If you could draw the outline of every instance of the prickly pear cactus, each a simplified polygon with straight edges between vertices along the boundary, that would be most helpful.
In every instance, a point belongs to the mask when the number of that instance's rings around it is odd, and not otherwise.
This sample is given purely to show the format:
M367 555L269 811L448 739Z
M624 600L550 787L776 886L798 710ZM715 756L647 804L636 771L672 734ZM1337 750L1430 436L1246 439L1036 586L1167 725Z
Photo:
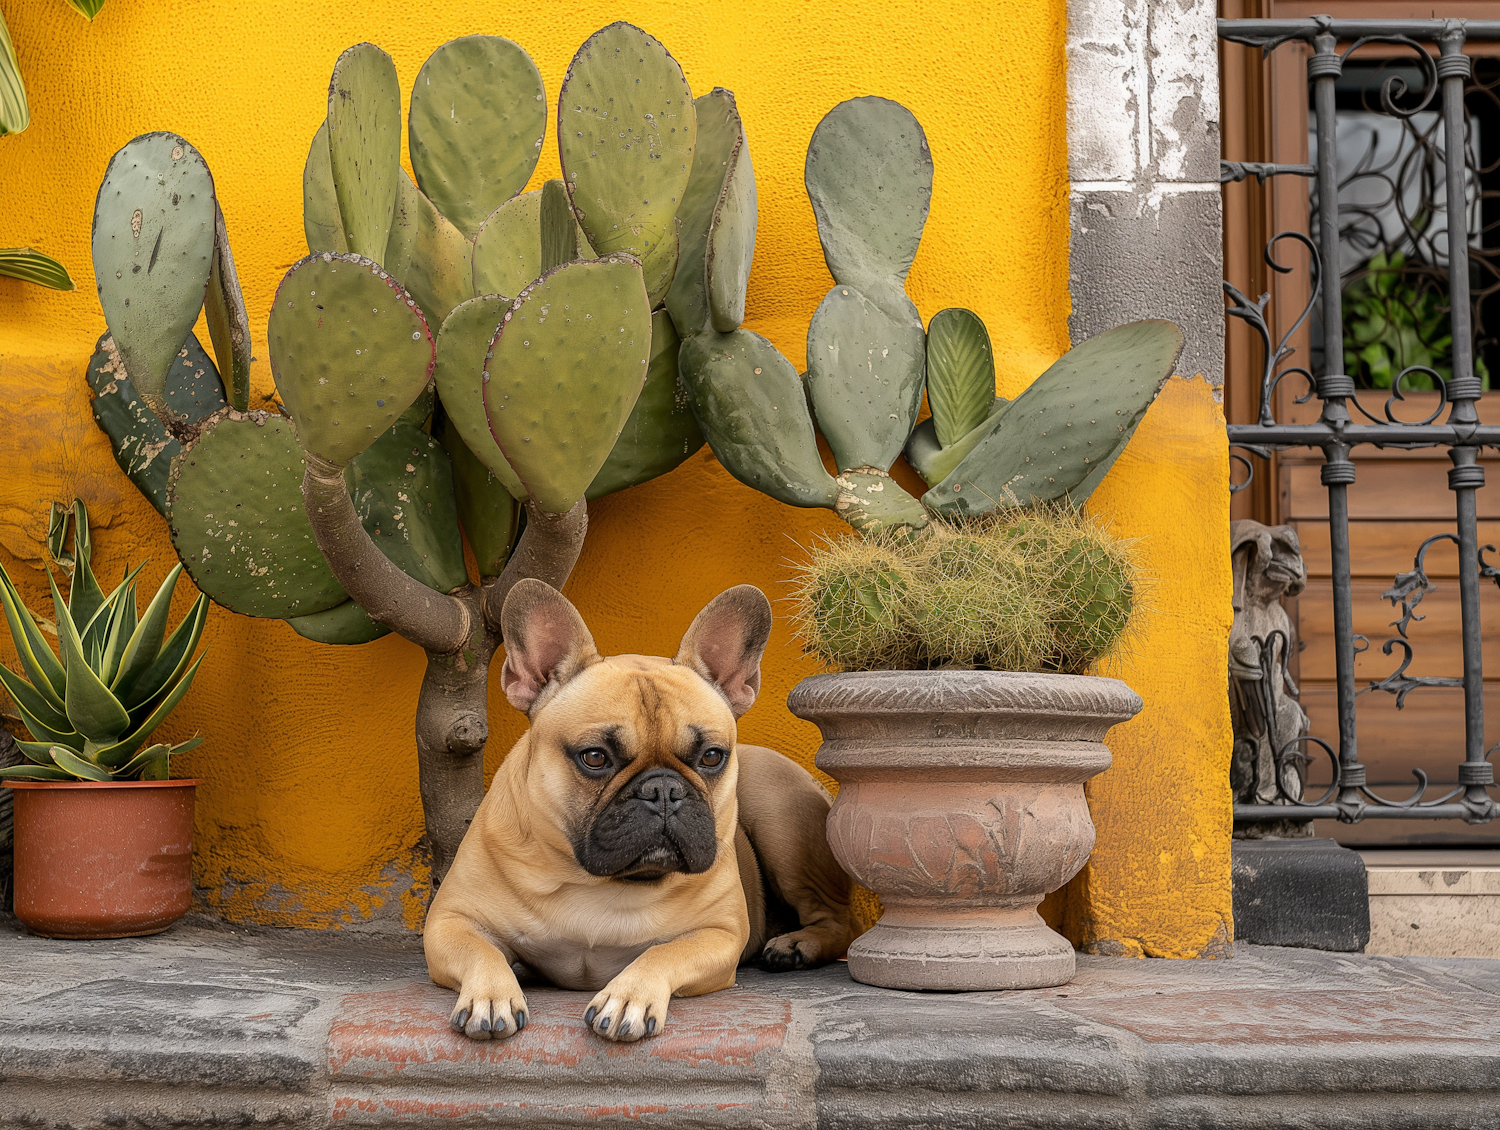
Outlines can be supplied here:
M408 120L408 135L412 166L420 190L465 238L472 239L493 211L524 188L540 156L546 127L547 107L542 77L528 54L514 42L496 36L472 35L449 41L431 53L413 83Z
M742 329L726 334L707 332L687 338L679 355L680 376L703 434L719 461L737 480L791 506L835 508L841 492L822 464L801 381L795 369L770 342L756 333Z
M459 230L444 217L403 171L401 175L391 232L383 265L415 301L430 325L438 326L451 310L472 296L472 246Z
M475 295L500 295L514 297L542 273L540 225L541 189L518 195L498 207L484 220L474 238L472 257L472 288Z
M484 400L493 437L532 501L548 513L565 514L583 495L609 455L646 381L651 341L651 314L638 261L624 254L566 264L541 277L515 300L491 342L484 378Z
M658 310L652 315L651 352L645 384L608 458L585 493L590 500L645 482L673 470L703 446L704 441L678 377L678 361L680 341L666 310Z
M1184 342L1179 327L1168 321L1141 321L1117 327L1075 346L984 425L985 433L958 465L922 498L927 507L946 516L984 513L999 506L1029 505L1067 498L1078 504L1090 494L1120 453L1175 366Z
M439 330L434 378L451 436L447 441L451 451L456 440L517 499L524 499L527 493L493 437L485 408L483 375L486 370L490 345L513 303L511 299L488 294L463 303L449 315Z
M400 160L401 98L394 62L388 54L371 43L363 43L347 49L335 64L328 94L327 129L331 172L342 223L350 251L382 264L385 258L401 177Z
M174 460L168 492L167 518L175 549L198 588L219 604L250 616L285 618L324 611L347 599L318 548L303 506L301 486L305 464L291 421L262 412L241 414L227 408L209 420L205 428Z
M331 251L344 254L350 249L344 230L334 183L329 150L327 120L319 125L310 145L303 176L303 214L304 234L310 252Z
M88 368L88 382L93 393L92 410L97 424L108 436L117 464L158 512L165 515L170 465L182 446L136 393L109 332L100 337ZM173 417L195 431L207 417L228 405L218 370L191 332L169 369L164 390L165 407Z
M275 296L268 328L271 363L281 397L296 425L302 448L341 467L369 446L411 405L430 381L434 360L434 341L421 312L391 276L368 258L326 252L303 259L288 272Z
M690 174L677 215L680 230L678 267L665 301L677 329L684 338L710 328L707 289L708 236L726 184L737 165L737 152L743 143L743 128L732 92L717 88L695 100L696 141Z
M200 154L177 134L160 132L143 135L126 144L111 160L97 196L92 233L93 262L100 303L120 355L142 401L166 422L169 418L164 392L169 368L199 315L214 263L216 207L212 177Z
M591 36L574 56L559 96L557 129L564 179L578 220L594 250L601 256L623 251L639 259L651 289L650 300L653 306L665 295L677 257L675 216L690 177L696 134L696 116L691 92L679 66L658 40L638 28L623 22L612 24Z

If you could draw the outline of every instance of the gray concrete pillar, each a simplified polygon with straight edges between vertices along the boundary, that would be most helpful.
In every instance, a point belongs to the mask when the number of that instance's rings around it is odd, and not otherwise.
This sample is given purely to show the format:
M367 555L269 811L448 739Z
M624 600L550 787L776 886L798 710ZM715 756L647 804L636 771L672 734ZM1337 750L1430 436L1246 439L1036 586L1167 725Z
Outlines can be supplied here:
M1182 325L1187 342L1178 373L1203 375L1217 388L1224 378L1221 211L1218 177L1219 148L1216 7L1207 0L1069 0L1067 59L1070 202L1070 333L1074 342L1124 322L1147 317L1166 317Z

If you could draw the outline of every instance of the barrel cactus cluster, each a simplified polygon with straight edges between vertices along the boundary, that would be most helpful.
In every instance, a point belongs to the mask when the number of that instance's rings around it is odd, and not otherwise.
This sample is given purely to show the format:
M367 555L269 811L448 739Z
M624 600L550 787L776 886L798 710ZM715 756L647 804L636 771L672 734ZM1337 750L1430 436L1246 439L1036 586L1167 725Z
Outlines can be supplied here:
M836 670L973 669L1082 673L1119 646L1138 603L1142 582L1131 543L1069 506L1046 504L1038 507L998 511L976 518L933 522L922 537L882 534L867 538L828 539L813 545L799 566L793 602L797 627L809 651Z
M758 217L754 165L733 94L719 87L695 98L676 60L644 30L619 22L590 35L573 58L554 105L562 176L528 192L546 138L549 103L538 68L519 45L497 36L470 35L439 46L414 76L404 124L396 65L379 46L359 43L339 56L304 168L302 219L309 252L280 281L266 330L276 394L251 407L249 328L224 218L206 160L185 138L161 131L131 140L111 161L98 195L93 236L95 276L108 328L89 366L95 415L124 471L165 518L185 569L204 594L238 613L283 619L308 639L351 646L396 631L428 652L415 728L428 833L440 877L481 795L487 679L506 593L523 576L563 585L584 542L588 501L668 473L705 444L739 481L791 505L830 508L866 538L912 537L937 518L1085 497L1126 441L1173 365L1181 337L1170 323L1136 323L1083 343L1012 403L994 398L994 364L984 323L968 311L943 311L926 330L904 287L929 211L933 160L911 112L883 98L857 98L830 110L811 138L805 176L833 286L812 318L805 375L763 337L742 327ZM903 451L931 488L918 500L889 475ZM831 474L818 455L819 430L837 462ZM213 356L191 331L204 312ZM917 426L924 395L933 416ZM411 174L400 164L404 129Z

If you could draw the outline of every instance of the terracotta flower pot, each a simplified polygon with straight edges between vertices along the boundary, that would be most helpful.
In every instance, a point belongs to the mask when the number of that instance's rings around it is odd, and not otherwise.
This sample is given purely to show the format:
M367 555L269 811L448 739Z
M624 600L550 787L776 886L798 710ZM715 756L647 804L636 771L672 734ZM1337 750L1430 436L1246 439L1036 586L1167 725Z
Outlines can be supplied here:
M885 915L848 950L849 973L860 982L898 989L988 990L1042 987L1066 983L1076 971L1072 945L1045 925L1036 909L1043 897L1066 883L1087 861L1095 836L1082 784L1109 766L1112 758L1102 740L1111 727L1136 715L1142 700L1121 681L1099 677L978 671L877 671L813 676L793 688L788 701L792 712L817 724L825 738L815 762L841 786L826 825L833 852L849 874L883 898Z
M105 938L144 935L163 931L184 915L191 905L191 858L196 780L94 783L6 781L13 790L15 916L35 934L61 938Z

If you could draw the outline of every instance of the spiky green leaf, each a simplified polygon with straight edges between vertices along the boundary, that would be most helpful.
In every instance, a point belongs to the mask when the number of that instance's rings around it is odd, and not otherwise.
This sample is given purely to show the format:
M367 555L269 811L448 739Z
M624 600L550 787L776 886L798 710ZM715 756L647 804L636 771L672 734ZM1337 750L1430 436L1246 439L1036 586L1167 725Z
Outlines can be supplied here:
M60 262L44 253L29 247L0 248L0 275L14 278L59 291L72 291L75 287L67 270Z

